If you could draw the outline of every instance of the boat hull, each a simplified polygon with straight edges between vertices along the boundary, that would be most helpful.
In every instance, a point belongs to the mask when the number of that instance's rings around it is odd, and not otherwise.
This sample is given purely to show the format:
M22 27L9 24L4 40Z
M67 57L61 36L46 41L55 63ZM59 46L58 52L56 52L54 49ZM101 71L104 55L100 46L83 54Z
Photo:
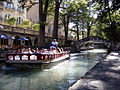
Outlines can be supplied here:
M41 69L46 68L50 68L50 67L55 65L59 63L69 59L70 58L69 55L67 55L57 58L49 60L21 60L23 61L19 60L6 60L6 68L40 68Z

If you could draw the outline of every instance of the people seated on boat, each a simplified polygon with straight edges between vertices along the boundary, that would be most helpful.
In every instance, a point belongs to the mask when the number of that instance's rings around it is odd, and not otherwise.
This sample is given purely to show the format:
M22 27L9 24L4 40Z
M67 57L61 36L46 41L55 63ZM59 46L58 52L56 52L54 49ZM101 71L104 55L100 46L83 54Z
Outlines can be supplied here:
M53 38L52 45L53 47L54 45L57 49L58 46L58 43L55 38L54 40Z
M49 54L49 53L48 49L44 49L44 47L41 51L41 54Z
M57 49L60 54L62 52L60 48L58 47Z
M33 53L30 48L26 48L24 52L22 53L27 54L32 54Z
M61 53L65 52L64 51L63 47L62 49L61 47Z
M22 54L23 53L23 49L20 49L20 53Z
M43 47L40 52L40 53L44 53L45 52Z
M55 47L51 47L53 48L50 48L50 52L48 53L52 54L56 54L59 53L57 49Z
M34 51L34 53L41 53L37 50L39 49L37 47Z
M19 54L20 53L20 49L18 49L15 53Z

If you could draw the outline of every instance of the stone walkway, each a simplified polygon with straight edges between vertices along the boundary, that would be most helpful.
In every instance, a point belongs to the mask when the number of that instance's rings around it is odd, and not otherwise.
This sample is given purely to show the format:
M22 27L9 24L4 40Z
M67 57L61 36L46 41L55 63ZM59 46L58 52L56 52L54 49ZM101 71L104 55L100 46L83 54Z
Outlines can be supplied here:
M93 68L88 72L87 71L86 75L76 82L73 86L68 89L71 90L120 90L120 53L116 52L111 52L106 58L104 61L102 61L99 63Z

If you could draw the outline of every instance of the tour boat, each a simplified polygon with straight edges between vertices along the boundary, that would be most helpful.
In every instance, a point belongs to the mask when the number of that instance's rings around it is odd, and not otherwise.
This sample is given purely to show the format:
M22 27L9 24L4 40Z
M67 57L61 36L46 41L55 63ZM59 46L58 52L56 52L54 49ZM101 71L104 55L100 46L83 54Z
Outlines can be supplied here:
M47 64L59 62L64 60L69 59L69 51L65 51L65 52L54 54L44 54L46 53L40 54L39 53L33 54L21 54L23 53L17 54L9 54L5 55L7 56L6 64L6 67L15 67L22 68L27 67L28 68L39 67L37 68L41 67L42 64Z

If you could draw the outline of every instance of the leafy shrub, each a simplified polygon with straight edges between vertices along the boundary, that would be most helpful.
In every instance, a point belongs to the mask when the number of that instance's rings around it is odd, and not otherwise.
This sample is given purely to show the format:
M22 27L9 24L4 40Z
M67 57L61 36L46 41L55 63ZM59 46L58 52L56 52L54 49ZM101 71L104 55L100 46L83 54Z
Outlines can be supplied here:
M23 28L29 28L31 24L32 23L28 20L24 20L21 25Z
M33 30L38 31L40 27L40 24L34 24L33 26Z
M9 25L15 25L17 20L13 17L9 17L11 18L7 18L6 20Z

